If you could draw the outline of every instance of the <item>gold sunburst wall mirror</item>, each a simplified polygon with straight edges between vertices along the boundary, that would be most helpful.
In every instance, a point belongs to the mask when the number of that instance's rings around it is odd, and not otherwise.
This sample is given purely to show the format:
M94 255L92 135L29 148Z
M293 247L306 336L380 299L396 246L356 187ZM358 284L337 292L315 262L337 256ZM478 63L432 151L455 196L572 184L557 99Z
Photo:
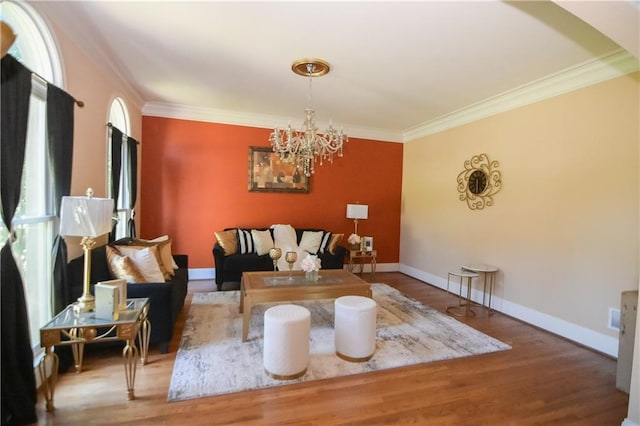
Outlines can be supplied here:
M502 178L501 173L498 169L499 165L498 161L490 161L486 153L481 153L472 157L464 162L464 170L458 174L457 181L457 188L460 195L459 197L461 201L465 201L471 210L480 210L487 206L491 206L494 202L493 197L502 187Z

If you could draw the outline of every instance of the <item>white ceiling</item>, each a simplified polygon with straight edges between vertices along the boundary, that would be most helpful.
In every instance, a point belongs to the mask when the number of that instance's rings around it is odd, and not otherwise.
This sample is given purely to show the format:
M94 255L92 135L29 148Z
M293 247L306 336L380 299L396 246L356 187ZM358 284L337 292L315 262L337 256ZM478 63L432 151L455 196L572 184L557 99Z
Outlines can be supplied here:
M328 76L312 79L312 102L320 125L331 120L352 136L401 141L410 131L468 106L620 50L624 37L637 39L640 13L637 2L621 1L632 13L624 26L626 33L615 42L563 8L549 1L521 2L476 1L370 2L273 2L213 1L189 2L167 1L123 2L101 1L32 3L34 7L66 32L91 59L121 75L137 94L146 113L188 111L196 115L204 113L214 121L269 127L301 124L304 108L308 106L308 79L294 74L289 67L297 58L318 57L328 61L332 68Z

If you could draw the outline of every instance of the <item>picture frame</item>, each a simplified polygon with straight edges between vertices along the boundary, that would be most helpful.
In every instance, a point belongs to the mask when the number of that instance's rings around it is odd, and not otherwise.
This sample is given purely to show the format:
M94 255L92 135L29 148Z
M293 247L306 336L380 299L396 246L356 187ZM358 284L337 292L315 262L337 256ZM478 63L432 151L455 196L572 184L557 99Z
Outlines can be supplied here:
M364 238L363 236L364 246L364 250L368 252L374 251L373 250L373 237L365 236Z
M275 152L269 147L261 147L249 146L248 173L248 188L249 192L269 192L292 193L309 193L309 179L296 164L295 161L291 162L282 160L279 154Z

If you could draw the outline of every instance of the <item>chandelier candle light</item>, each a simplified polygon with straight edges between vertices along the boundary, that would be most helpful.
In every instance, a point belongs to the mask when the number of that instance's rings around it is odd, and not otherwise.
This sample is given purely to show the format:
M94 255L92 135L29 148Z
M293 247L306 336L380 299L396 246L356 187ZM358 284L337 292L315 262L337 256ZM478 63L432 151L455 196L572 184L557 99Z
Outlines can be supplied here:
M289 123L285 130L280 130L276 127L269 137L274 152L278 153L283 161L295 164L308 177L315 172L314 165L317 160L323 166L323 160L327 159L332 164L333 156L336 152L339 158L343 156L342 146L348 139L342 129L337 130L330 124L324 135L319 133L315 123L315 111L309 106L305 111L305 118L302 130L294 131ZM291 67L293 72L302 76L309 76L309 104L311 104L311 86L312 78L325 75L330 71L330 66L326 61L319 59L301 59L294 62Z

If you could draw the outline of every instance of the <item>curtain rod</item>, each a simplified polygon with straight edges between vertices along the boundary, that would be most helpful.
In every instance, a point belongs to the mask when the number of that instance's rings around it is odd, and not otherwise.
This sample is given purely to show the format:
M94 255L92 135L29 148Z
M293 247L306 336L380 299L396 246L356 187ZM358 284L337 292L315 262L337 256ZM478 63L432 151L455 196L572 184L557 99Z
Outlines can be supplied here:
M50 83L45 79L41 76L35 72L31 71L32 73L32 81L35 80L35 82L41 85L43 89L47 87ZM84 107L84 102L75 98L71 96L76 105L81 108Z
M126 138L130 138L137 144L139 144L139 141L138 141L134 138L132 136L128 135L121 131L124 134L122 135L128 137ZM105 125L110 128L114 128L118 129L110 122L109 122ZM120 130L119 128L118 130Z

